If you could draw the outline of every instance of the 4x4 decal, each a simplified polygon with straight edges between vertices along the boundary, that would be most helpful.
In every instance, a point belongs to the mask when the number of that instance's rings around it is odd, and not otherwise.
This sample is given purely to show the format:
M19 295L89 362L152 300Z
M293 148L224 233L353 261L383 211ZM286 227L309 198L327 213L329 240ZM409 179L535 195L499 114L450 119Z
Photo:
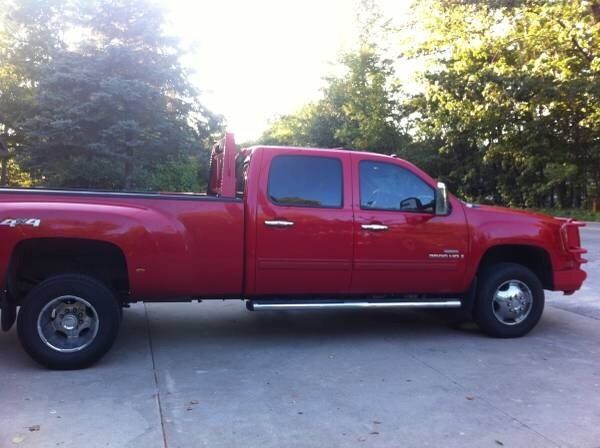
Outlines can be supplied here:
M41 223L41 219L37 218L9 218L3 220L0 225L4 226L15 227L18 225L29 225L35 227L39 227Z

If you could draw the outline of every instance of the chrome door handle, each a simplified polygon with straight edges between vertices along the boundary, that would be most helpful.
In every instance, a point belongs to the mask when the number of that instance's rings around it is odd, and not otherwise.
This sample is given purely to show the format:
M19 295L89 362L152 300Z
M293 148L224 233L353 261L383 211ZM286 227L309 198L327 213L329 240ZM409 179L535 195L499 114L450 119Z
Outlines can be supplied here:
M363 224L362 223L361 228L365 230L379 231L383 231L388 230L388 226L380 224Z
M294 225L294 222L285 220L265 220L264 223L265 225L273 227L290 227Z

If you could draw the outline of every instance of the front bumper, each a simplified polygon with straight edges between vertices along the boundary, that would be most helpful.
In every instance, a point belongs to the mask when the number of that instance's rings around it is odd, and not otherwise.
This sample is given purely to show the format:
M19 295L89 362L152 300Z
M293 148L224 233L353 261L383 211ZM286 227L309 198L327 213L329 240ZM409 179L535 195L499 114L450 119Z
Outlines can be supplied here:
M587 276L586 272L580 269L570 269L568 270L558 271L554 271L554 290L563 291L566 295L570 295L580 288Z

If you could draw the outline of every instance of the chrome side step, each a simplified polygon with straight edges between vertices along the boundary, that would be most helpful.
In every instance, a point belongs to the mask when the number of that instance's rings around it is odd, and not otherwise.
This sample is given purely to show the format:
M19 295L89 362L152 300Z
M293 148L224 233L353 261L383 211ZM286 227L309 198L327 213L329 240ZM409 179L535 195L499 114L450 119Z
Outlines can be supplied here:
M461 307L461 300L417 301L382 301L378 302L372 301L332 301L328 302L320 301L314 301L298 302L294 301L286 302L264 301L256 301L248 300L246 303L247 308L252 311L257 310L310 310L337 309L384 309L407 308L427 308L431 309L448 308L457 308Z

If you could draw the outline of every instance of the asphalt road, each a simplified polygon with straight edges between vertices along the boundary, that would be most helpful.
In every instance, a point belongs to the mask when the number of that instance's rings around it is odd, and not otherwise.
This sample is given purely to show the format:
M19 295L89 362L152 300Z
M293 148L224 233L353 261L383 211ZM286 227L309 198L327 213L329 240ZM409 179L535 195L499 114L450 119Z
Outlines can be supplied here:
M247 312L241 302L136 305L126 312L120 337L112 352L92 369L72 372L52 372L41 369L21 351L14 331L0 336L0 448L19 447L313 447L553 447L557 446L600 448L600 224L583 229L584 245L589 249L588 280L582 290L571 297L548 293L548 305L540 324L528 337L503 341L486 337L473 328L455 329L439 314L407 312Z

